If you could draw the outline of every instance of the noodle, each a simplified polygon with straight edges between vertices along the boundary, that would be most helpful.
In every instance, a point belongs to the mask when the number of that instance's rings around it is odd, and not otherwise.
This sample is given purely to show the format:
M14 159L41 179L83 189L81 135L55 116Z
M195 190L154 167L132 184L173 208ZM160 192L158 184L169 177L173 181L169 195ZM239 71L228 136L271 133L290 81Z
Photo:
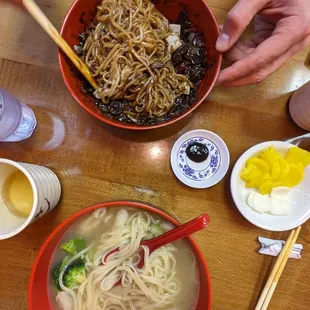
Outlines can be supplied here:
M57 301L68 296L72 299L72 310L96 310L100 309L109 310L146 309L168 309L181 290L180 283L176 276L176 260L174 255L175 247L171 245L165 246L150 254L148 247L143 246L145 264L140 270L137 265L141 259L139 254L140 242L147 234L154 219L147 213L136 212L129 216L127 210L121 209L118 213L112 230L102 234L95 246L91 245L70 259L68 265L80 257L85 255L88 277L80 286L69 289L63 285L63 277L67 266L61 271L59 281L62 291L56 297ZM91 259L89 251L95 247L95 253ZM112 250L119 247L119 251L107 256ZM120 281L121 285L114 285Z
M84 60L100 87L95 94L106 105L110 100L123 99L129 101L124 112L131 121L136 122L140 117L159 118L165 116L173 106L176 98L183 94L187 86L192 85L186 75L177 74L171 61L171 56L166 39L171 33L168 20L159 12L149 0L105 0L98 6L94 24L83 46Z

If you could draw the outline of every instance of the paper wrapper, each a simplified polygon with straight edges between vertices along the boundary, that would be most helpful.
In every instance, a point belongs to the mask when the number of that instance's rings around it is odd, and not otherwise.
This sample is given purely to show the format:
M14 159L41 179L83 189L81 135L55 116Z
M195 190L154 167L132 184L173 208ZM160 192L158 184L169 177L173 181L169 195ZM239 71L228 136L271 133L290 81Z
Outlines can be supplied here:
M276 240L260 237L258 237L258 240L262 246L258 253L273 256L278 256L285 244L285 241L281 240ZM304 247L300 244L295 244L289 256L289 258L300 259L301 257L301 252L303 248Z

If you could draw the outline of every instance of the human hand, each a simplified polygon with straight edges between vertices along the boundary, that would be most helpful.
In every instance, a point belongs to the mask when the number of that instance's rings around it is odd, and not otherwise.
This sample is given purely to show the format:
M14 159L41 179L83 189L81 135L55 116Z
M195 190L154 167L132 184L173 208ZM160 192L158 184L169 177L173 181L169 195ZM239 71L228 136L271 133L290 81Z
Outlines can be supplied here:
M289 59L310 44L310 0L239 0L233 8L228 14L227 19L222 29L221 34L216 43L216 47L219 52L224 52L227 59L233 63L231 66L221 71L218 79L217 84L222 84L227 87L242 86L259 83L285 63ZM254 34L250 41L246 42L238 41L245 28L249 25L254 16L255 18L255 29Z

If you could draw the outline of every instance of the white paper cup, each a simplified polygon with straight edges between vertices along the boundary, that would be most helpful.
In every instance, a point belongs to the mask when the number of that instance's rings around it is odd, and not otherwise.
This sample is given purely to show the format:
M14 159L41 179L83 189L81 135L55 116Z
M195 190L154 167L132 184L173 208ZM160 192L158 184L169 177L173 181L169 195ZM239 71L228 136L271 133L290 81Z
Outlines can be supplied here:
M0 158L0 240L9 238L19 233L32 223L53 209L57 204L60 198L61 192L61 186L59 181L54 172L47 168L42 166L32 164L20 163L10 160ZM4 205L2 196L4 182L11 173L20 170L28 179L32 187L33 195L33 206L30 215L26 218L21 218L16 216L9 212Z

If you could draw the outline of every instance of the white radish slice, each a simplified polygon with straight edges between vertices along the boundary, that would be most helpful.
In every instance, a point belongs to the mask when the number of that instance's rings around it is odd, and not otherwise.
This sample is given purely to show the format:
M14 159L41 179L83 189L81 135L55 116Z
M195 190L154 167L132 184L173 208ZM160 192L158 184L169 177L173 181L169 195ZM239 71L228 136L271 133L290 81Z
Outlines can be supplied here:
M255 193L254 200L254 210L260 213L263 213L270 212L272 205L270 197L266 195L262 195L258 193Z
M250 192L247 198L247 202L248 206L252 209L254 209L254 200L255 192Z
M273 188L270 194L271 199L273 199L283 201L287 201L288 199L288 195L290 191L290 188L282 186L278 187Z
M290 214L290 203L289 205L288 201L278 200L274 199L273 201L272 199L272 207L270 211L270 214L275 215L282 216L286 216Z

